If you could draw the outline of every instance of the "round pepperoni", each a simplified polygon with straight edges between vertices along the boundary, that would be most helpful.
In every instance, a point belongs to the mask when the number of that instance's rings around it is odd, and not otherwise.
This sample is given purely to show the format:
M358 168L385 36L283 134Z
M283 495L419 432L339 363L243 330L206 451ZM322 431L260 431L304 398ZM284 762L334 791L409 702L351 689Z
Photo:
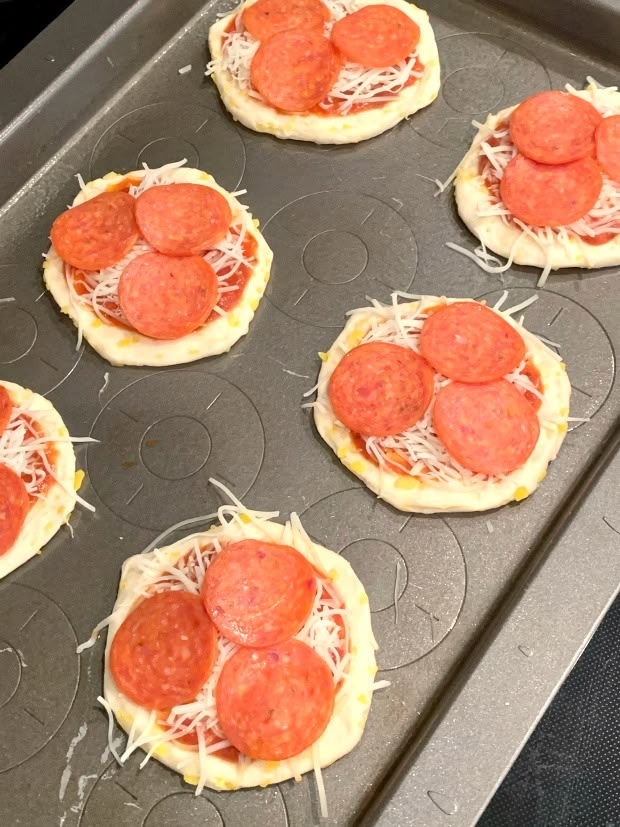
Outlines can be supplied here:
M293 638L276 646L263 649L239 649L225 664L216 687L216 706L220 725L228 740L243 754L253 759L278 761L297 755L313 744L323 733L333 713L335 689L330 669L318 654L306 644Z
M135 218L135 199L126 192L115 191L103 193L62 213L53 223L50 235L53 246L60 257L68 264L81 270L92 271L99 270L117 263L126 256L140 237Z
M13 407L12 401L7 389L2 385L0 385L0 436L6 428L10 419Z
M535 95L521 103L513 112L510 119L510 134L513 142L522 154L540 163L551 164L562 164L593 155L595 146L595 131L603 117L591 103L574 95L559 91L546 91Z
M254 87L270 105L277 109L288 112L302 112L314 108L325 98L338 77L341 64L331 43L319 33L293 30L277 33L261 44L251 62L251 80Z
M159 252L173 256L187 256L200 254L224 239L232 220L232 213L227 199L220 193L210 187L188 183L154 186L141 193L136 200L136 220L141 233L147 242Z
M438 436L452 457L464 467L474 472L489 475L508 474L524 464L536 446L540 430L539 422L533 407L519 390L503 378L486 384L470 384L453 382L443 387L436 397L433 412L433 425Z
M203 607L200 597L183 591L165 591L143 600L124 620L113 639L110 651L110 669L119 689L131 700L148 709L165 709L194 700L211 672L217 656L217 633Z
M13 546L21 530L27 515L30 505L28 494L21 477L6 465L0 463L0 555L6 553Z
M484 305L474 302L456 302L441 309L425 320L420 337L420 353L442 375L462 382L479 383L498 379L516 369L525 357L526 348L523 338L507 321Z
M597 129L596 134L596 153L598 161L604 172L615 181L620 183L620 115L613 115L602 120Z
M330 18L330 14L326 6L319 0L258 0L258 2L246 7L242 14L242 23L251 35L260 40L264 40L282 31L297 29L305 32L314 31L321 33L324 25Z
M572 223L585 216L595 205L602 189L602 174L596 161L589 157L561 165L541 164L522 155L517 155L508 163L500 183L500 194L505 205L515 217L528 224L536 226L561 227Z
M118 293L120 306L131 326L144 335L152 338L169 340L181 338L198 328L209 316L217 302L218 282L213 268L200 256L176 257L166 256L156 252L139 255L125 269L119 281Z
M203 602L210 618L224 636L242 646L257 647L271 646L298 633L310 615L317 591L317 581L313 568L304 556L293 547L255 540L244 540L227 546L214 560L207 570L202 589Z
M409 349L395 344L380 342L371 342L354 348L344 356L332 374L329 386L330 401L337 419L354 432L369 436L386 436L401 433L413 425L423 416L431 401L434 389L434 375L432 369L423 358Z
M420 40L420 29L414 21L400 10L390 5L378 4L363 7L359 10L342 18L333 26L332 41L341 54L349 61L368 67L382 68L394 65L408 57L414 50Z

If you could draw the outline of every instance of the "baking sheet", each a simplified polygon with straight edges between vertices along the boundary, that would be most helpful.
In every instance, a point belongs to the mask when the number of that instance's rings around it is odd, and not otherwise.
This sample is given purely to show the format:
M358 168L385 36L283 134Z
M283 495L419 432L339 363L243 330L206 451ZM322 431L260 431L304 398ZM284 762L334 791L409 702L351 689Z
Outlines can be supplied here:
M64 63L32 105L36 43L1 74L11 92L0 149L5 174L0 273L3 294L17 300L0 306L0 367L3 377L48 393L74 435L93 434L102 444L76 450L88 479L82 494L98 507L94 516L77 508L72 519L75 540L63 529L44 552L0 584L0 720L0 808L12 824L121 825L311 825L319 820L313 777L263 790L193 796L180 777L154 762L138 773L138 755L118 769L107 752L106 719L94 700L101 691L103 640L78 658L74 647L113 606L120 565L174 521L212 512L220 500L206 480L216 476L254 508L298 510L309 533L350 560L369 591L381 671L393 686L376 695L363 742L353 753L324 772L332 824L371 823L385 806L384 824L472 824L618 588L620 539L612 502L619 468L596 458L611 442L620 407L615 361L620 335L616 304L618 268L594 272L565 271L536 292L533 268L513 268L500 282L445 247L447 239L473 248L473 240L458 220L450 194L435 199L431 178L447 178L474 135L470 120L515 103L537 90L584 82L586 74L611 85L618 68L586 57L573 47L484 4L436 0L427 3L439 45L443 81L441 95L432 106L378 139L356 146L331 148L281 142L234 125L219 104L213 85L202 81L206 34L217 13L233 7L227 2L164 4L148 0L96 12L78 0L68 25L43 35L44 50ZM347 310L372 297L387 300L392 289L496 299L506 287L514 304L538 291L540 299L525 312L528 328L560 343L574 389L571 415L592 418L571 430L543 485L529 500L481 515L419 516L403 514L375 500L320 441L300 395L314 384L321 352L333 342ZM173 370L112 368L87 347L75 352L75 330L43 291L40 265L51 221L74 197L77 171L87 178L181 158L208 170L227 188L242 186L276 256L271 281L248 335L228 354ZM90 15L90 26L101 34L89 48L78 23ZM197 452L179 454L176 446L191 440ZM398 625L394 605L396 570L399 574Z

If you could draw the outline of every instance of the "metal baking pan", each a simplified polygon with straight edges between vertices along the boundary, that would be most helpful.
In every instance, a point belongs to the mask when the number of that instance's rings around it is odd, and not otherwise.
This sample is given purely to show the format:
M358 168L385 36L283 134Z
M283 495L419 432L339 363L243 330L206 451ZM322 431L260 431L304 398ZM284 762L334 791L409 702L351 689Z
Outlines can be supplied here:
M234 125L219 104L214 87L202 79L207 28L232 2L122 0L96 5L79 0L2 72L1 193L1 294L17 300L0 306L0 374L51 396L74 435L93 434L102 444L77 449L96 515L75 510L73 539L63 529L42 553L0 584L0 810L3 824L33 827L120 825L311 825L319 820L313 777L261 790L193 796L180 777L154 762L138 773L136 755L120 770L107 752L106 719L95 702L102 685L103 640L79 658L74 649L113 605L121 563L176 520L211 512L219 500L206 479L217 476L252 507L299 511L310 534L350 559L369 591L382 673L393 685L376 695L362 745L324 773L332 824L471 825L477 817L615 595L620 581L619 460L614 458L620 401L614 356L620 344L620 317L617 312L618 268L594 272L568 271L552 276L525 318L530 329L560 343L574 389L572 415L591 419L572 429L540 490L524 502L479 515L410 516L376 501L319 440L301 397L318 372L317 352L328 349L349 309L396 290L495 298L506 287L515 303L535 293L536 272L515 266L501 282L443 246L446 240L472 245L448 194L436 199L429 178L447 178L473 137L469 122L545 88L582 84L587 74L610 86L619 69L497 6L448 0L427 0L442 59L443 88L436 103L390 132L358 146L333 148L281 142ZM181 158L210 171L227 188L243 187L275 253L272 281L248 334L230 354L172 370L111 368L88 348L75 352L75 331L43 292L40 265L51 221L75 195L75 173L88 177ZM400 573L397 625L394 600L396 570ZM321 233L330 233L330 245L312 242ZM140 440L150 428L148 455Z

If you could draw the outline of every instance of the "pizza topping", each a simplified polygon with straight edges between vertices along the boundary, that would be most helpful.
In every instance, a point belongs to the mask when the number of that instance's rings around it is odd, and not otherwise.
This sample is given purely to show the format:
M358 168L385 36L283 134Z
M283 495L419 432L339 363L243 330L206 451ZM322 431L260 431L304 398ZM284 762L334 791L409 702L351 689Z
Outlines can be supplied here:
M324 4L318 0L258 0L257 2L245 8L241 15L242 23L249 33L259 40L265 40L273 35L283 31L294 29L322 33L324 25L330 18L330 13Z
M143 191L136 200L136 220L143 238L158 252L172 256L187 256L203 254L206 250L224 239L232 220L232 212L225 197L210 187L188 183L177 183L150 188Z
M367 435L386 436L404 431L415 424L423 415L430 403L433 393L433 371L421 356L411 350L390 343L374 342L361 345L349 351L341 360L331 377L329 388L329 397L337 419L355 432Z
M317 590L316 577L311 566L303 555L293 547L254 540L245 540L226 547L215 559L207 570L202 589L204 605L211 619L221 633L230 640L243 646L258 647L272 646L298 633L311 613Z
M394 101L401 91L423 77L424 69L415 52L395 65L384 68L368 68L357 63L345 62L336 81L330 90L328 95L320 104L320 108L323 112L344 115L354 112L376 107Z
M430 315L422 327L419 344L421 354L443 376L463 382L481 383L501 378L517 368L525 357L525 344L523 338L507 321L484 305L476 302L455 302Z
M96 270L110 266L124 258L138 240L139 234L135 218L135 199L126 192L105 192L63 212L53 223L50 235L53 246L60 257L71 266L87 270Z
M474 472L494 476L509 474L524 464L535 448L540 432L539 420L532 406L516 388L504 379L484 384L471 384L452 382L441 388L434 402L433 415L433 425L439 437L453 457L465 467Z
M137 257L130 263L121 276L118 287L119 304L130 325L144 335L152 338L169 340L180 338L190 333L204 323L216 305L218 288L218 282L213 268L200 256L173 257L151 252Z
M0 435L5 430L10 420L13 407L12 401L7 389L2 385L0 385Z
M506 166L500 185L500 195L505 206L515 217L528 224L538 226L559 227L571 224L587 215L596 204L602 189L603 181L600 169L596 161L589 157L563 164L549 165L536 162L522 155L516 155Z
M11 549L20 533L30 506L30 502L27 490L20 476L4 464L0 463L0 556L4 554Z
M182 592L168 591L147 597L124 620L113 639L110 651L110 669L119 689L134 702L149 709L161 709L192 701L205 683L214 665L217 653L217 633L197 596Z
M598 162L606 175L607 175L617 183L620 183L620 113L603 119L598 126L596 133L596 155Z
M290 30L281 32L262 42L251 63L251 80L254 87L271 106L286 112L303 112L314 108L325 98L339 74L341 63L331 43L321 33Z
M332 41L336 47L347 60L369 67L389 67L407 58L415 50L420 38L420 29L412 19L395 7L382 4L366 6L336 22L332 31Z
M554 90L539 93L522 102L513 112L510 119L510 137L520 153L537 162L547 164L563 164L581 159L593 155L595 147L595 132L603 117L592 104L582 98L560 91Z
M253 759L272 760L283 760L299 754L316 741L326 728L334 709L335 690L329 669L323 660L307 645L297 640L288 641L263 649L239 649L225 664L216 688L216 701L219 720L227 739L243 753Z

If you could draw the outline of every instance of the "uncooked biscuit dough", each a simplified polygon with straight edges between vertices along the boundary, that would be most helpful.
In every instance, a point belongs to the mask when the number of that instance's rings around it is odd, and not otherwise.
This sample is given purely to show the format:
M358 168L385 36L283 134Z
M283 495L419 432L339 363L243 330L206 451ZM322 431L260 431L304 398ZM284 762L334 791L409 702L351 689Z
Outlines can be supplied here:
M217 184L212 176L200 170L183 167L166 171L166 183L190 183L204 185L216 190L226 198L232 211L233 221L240 216L246 221L246 232L256 240L256 264L244 288L242 297L225 315L207 323L191 333L176 340L160 340L147 337L134 330L102 321L89 306L72 300L64 270L64 263L52 246L44 263L44 282L62 311L67 314L82 331L84 337L95 350L113 365L166 366L181 364L226 352L247 332L269 279L273 254L258 228L258 221L253 220L237 199ZM74 200L73 207L117 186L125 179L142 179L147 171L141 170L123 174L112 173L86 184Z
M513 222L505 223L499 215L481 217L478 211L488 203L489 192L479 171L480 145L491 136L498 124L508 121L516 105L489 116L478 132L470 149L459 166L455 182L455 195L459 214L469 229L488 249L517 264L528 265L543 269L549 266L551 270L573 267L592 269L620 265L620 233L614 239L599 245L590 244L575 235L568 234L563 238L553 231L551 235L552 241L542 244ZM599 110L620 113L620 93L614 89L594 88L590 86L585 90L572 93L596 106Z
M233 19L256 0L247 0L229 15L217 21L211 28L209 34L209 45L214 71L212 75L224 104L235 120L255 131L269 133L279 138L314 142L320 144L338 144L355 143L379 135L435 100L440 89L440 67L435 37L426 12L405 0L361 0L350 4L352 12L364 6L382 3L396 7L413 20L420 27L420 39L416 52L424 68L424 76L401 91L395 100L378 107L345 115L321 115L309 113L289 114L277 110L241 88L229 72L222 68L223 38Z
M526 464L504 477L490 478L483 483L447 482L400 473L371 461L353 439L351 431L337 420L329 400L329 382L333 372L345 353L359 345L375 324L379 323L393 312L405 317L408 312L424 313L424 308L464 301L469 299L450 299L425 296L421 300L375 310L361 311L351 317L327 354L321 354L325 360L320 371L314 417L318 431L346 467L362 480L377 496L403 511L427 513L489 510L515 500L522 500L534 491L545 476L548 463L555 458L566 433L569 408L570 386L564 365L548 347L512 319L508 314L497 311L525 340L528 360L539 370L543 386L544 401L538 413L541 428L538 441Z
M68 520L76 501L74 484L76 479L74 452L67 429L58 412L48 400L30 390L8 381L0 381L9 393L14 407L32 411L31 417L36 422L43 437L58 437L58 441L54 443L55 458L52 466L57 480L51 480L44 496L36 501L29 510L21 531L12 547L0 557L0 579L40 552L45 545Z
M284 525L257 517L255 513L239 509L238 518L225 525L217 525L204 533L194 535L165 548L129 558L123 565L118 596L110 619L105 657L104 696L120 725L138 738L151 728L153 738L162 733L162 729L150 721L149 712L131 701L118 689L109 667L110 647L117 631L147 586L157 580L163 569L155 575L143 572L145 564L164 562L172 565L194 548L196 540L208 541L216 537L227 544L248 538L292 545L310 561L332 584L345 607L349 634L350 661L344 678L337 690L333 715L326 729L314 745L295 757L281 761L246 760L243 764L223 759L214 754L204 756L202 767L197 750L169 741L156 747L153 754L159 761L182 774L188 784L197 785L201 778L204 785L217 790L231 790L243 787L264 786L300 776L316 766L325 767L352 750L361 738L371 703L376 667L375 652L377 646L372 633L368 596L348 562L337 554L311 541L296 520ZM144 749L150 749L152 741L147 738Z

